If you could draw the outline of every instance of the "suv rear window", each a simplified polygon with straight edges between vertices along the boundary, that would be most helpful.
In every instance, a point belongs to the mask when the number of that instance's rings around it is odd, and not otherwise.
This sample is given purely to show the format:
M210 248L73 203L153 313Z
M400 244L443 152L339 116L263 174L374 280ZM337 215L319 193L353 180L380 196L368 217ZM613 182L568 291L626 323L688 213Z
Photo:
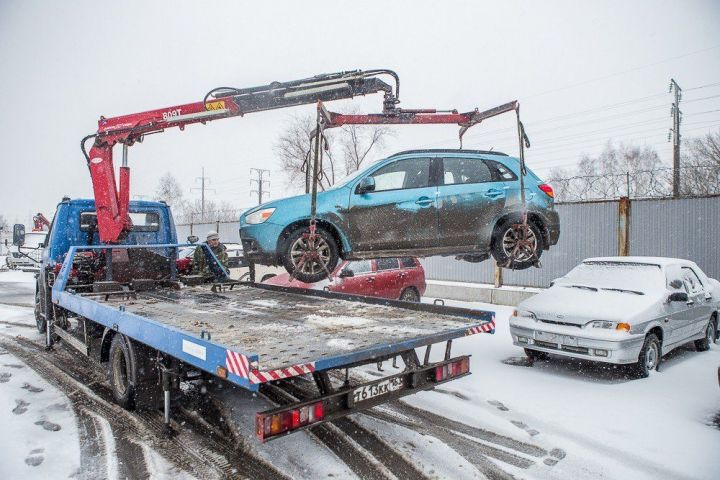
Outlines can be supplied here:
M133 225L132 231L137 232L155 232L159 231L160 225L160 218L158 212L130 212L129 215ZM93 228L93 229L97 228L97 215L95 211L80 212L80 230L86 232Z
M499 162L491 160L485 160L485 161L493 172L494 181L508 181L517 180L517 176L509 169L506 166Z

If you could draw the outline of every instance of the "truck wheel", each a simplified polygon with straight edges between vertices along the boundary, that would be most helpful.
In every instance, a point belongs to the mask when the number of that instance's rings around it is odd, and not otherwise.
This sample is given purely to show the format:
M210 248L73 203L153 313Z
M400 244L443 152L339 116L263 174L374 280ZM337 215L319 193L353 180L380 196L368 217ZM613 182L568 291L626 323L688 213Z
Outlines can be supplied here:
M511 220L503 223L495 228L491 242L491 253L498 265L515 270L523 270L531 267L537 263L543 251L543 239L539 230L533 223L529 223L526 230L522 225Z
M34 312L36 323L37 328L40 333L45 333L46 329L46 320L42 316L42 306L41 295L38 287L36 287Z
M652 333L646 336L646 337L638 358L638 362L631 366L631 372L635 378L644 378L648 377L651 371L657 368L660 360L661 352L661 345L659 340L656 335Z
M419 302L420 298L419 294L414 287L409 287L402 291L400 298L401 301L414 302Z
M709 350L710 346L715 340L717 327L715 318L712 316L705 330L705 335L703 339L697 340L693 343L697 351L705 351Z
M117 403L124 408L130 410L134 409L135 405L135 380L134 363L128 342L123 334L115 334L112 341L109 353L109 371L108 373L110 386L114 397Z
M294 278L306 283L315 283L327 277L336 267L339 259L338 248L337 244L331 233L319 226L316 229L316 236L314 249L309 248L308 227L302 227L295 230L287 238L282 256L283 265L288 273L294 274ZM305 262L301 261L305 255Z

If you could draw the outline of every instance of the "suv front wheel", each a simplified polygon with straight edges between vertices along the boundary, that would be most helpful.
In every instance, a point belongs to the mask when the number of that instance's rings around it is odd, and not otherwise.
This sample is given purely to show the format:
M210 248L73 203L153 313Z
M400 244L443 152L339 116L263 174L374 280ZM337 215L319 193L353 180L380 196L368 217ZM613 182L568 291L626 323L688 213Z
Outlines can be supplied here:
M511 222L506 222L495 228L491 245L491 253L499 266L515 270L521 270L529 268L537 264L542 253L543 247L543 239L540 230L532 223L525 224Z
M292 231L284 243L284 250L282 254L282 262L287 272L300 281L306 283L314 283L328 277L335 268L339 260L338 246L331 232L317 225L314 237L309 233L309 228L305 226Z

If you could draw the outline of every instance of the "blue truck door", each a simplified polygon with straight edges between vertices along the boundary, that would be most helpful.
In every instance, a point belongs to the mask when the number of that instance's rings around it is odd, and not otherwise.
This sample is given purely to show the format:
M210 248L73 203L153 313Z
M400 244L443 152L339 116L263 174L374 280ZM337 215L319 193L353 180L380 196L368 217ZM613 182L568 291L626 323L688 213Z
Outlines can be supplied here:
M357 194L354 186L350 196L349 220L351 242L355 251L389 250L430 247L435 245L438 231L437 218L437 188L431 181L430 170L431 158L406 158L389 163L369 174L375 181L375 191Z

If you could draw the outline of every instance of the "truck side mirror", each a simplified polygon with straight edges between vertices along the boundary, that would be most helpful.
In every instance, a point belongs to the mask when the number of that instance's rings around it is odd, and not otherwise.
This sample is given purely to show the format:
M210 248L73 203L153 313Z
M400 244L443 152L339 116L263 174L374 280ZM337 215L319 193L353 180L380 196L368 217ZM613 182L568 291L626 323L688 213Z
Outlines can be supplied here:
M22 224L15 224L13 228L13 245L20 246L24 245L25 239L25 226Z
M356 189L356 194L362 194L374 191L376 187L374 177L364 177L359 183Z
M670 294L668 298L668 302L685 302L687 303L689 299L688 294L685 292L675 292L671 294Z
M198 242L199 238L199 237L192 235L187 237L187 241L192 244Z

